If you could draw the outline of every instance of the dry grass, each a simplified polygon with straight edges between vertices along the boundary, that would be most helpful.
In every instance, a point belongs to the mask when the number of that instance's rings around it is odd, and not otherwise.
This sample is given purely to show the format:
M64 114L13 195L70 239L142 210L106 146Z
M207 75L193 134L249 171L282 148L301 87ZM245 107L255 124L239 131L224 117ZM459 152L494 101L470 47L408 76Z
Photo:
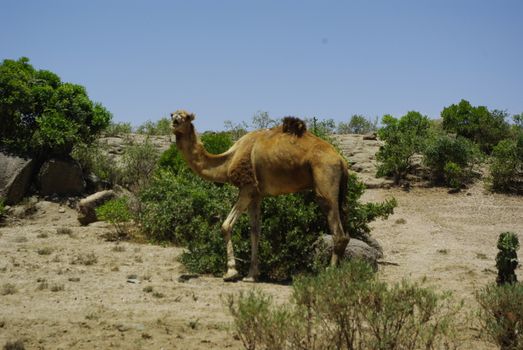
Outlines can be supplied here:
M3 350L25 350L25 346L23 341L19 339L13 342L9 341L4 345Z
M52 292L56 292L63 291L65 289L63 284L53 284L50 288L50 289Z
M56 229L56 233L60 235L66 235L71 236L72 234L72 230L70 228L64 227L60 227Z
M40 255L50 255L53 251L53 249L49 247L42 247L37 249L37 253Z
M16 286L10 283L7 283L3 284L0 290L0 294L3 295L11 295L17 293L17 289Z
M79 264L88 266L96 264L98 260L97 256L92 252L91 253L87 253L85 254L81 253L77 255L72 259L71 264L75 265Z

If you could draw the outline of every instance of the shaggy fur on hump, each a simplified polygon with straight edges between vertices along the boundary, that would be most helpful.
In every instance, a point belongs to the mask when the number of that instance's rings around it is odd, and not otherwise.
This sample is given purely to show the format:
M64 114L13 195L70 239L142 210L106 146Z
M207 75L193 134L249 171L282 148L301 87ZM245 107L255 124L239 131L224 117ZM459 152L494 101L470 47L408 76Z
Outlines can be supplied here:
M299 137L303 135L303 133L307 130L305 122L300 119L295 117L288 116L283 119L283 132L291 134L293 134Z

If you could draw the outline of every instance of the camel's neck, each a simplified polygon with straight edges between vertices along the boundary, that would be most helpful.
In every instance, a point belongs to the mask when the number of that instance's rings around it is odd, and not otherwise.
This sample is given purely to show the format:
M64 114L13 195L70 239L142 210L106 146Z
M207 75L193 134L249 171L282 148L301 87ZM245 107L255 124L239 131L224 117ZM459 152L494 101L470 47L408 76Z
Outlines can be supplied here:
M180 151L190 167L193 171L203 178L210 181L222 183L228 182L227 170L228 166L229 156L228 154L216 155L210 154L205 150L203 145L197 137L192 123L190 132L183 132L185 133L176 132L176 144L179 151Z

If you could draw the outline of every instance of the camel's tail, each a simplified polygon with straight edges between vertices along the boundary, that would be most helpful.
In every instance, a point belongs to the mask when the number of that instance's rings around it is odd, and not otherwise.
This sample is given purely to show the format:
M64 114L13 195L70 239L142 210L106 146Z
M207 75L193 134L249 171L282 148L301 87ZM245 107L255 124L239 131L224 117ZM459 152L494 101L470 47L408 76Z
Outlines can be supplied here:
M348 170L344 163L343 165L342 163L342 172L339 185L339 190L338 199L340 218L341 221L343 226L345 226L346 212L347 208L345 208L346 200L347 196L348 182Z

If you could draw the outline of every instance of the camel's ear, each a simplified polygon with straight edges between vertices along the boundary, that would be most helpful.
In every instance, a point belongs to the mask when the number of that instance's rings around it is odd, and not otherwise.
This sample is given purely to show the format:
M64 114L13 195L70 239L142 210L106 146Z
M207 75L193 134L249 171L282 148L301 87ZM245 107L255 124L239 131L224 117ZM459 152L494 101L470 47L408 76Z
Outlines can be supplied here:
M186 120L193 121L195 119L195 115L192 113L188 113L186 118L188 119Z

